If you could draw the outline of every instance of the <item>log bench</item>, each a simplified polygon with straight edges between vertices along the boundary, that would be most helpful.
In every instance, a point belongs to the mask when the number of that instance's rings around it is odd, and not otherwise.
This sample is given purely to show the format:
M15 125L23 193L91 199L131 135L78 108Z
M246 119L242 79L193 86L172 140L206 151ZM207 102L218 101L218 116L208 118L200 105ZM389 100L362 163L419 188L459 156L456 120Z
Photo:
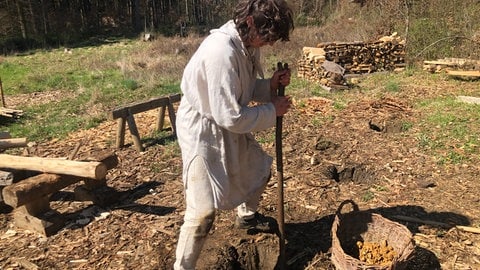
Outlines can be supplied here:
M5 180L5 185L1 191L4 203L13 207L13 222L18 227L34 231L46 236L50 236L62 228L65 224L64 216L50 207L50 199L51 195L70 185L83 181L85 183L75 188L75 194L76 199L80 196L82 201L89 200L97 203L92 196L86 197L85 196L93 193L95 189L106 187L106 175L108 170L112 169L118 165L118 159L115 153L102 153L89 160L76 161L52 158L26 157L0 154L0 168L4 168L16 170L27 170L37 171L37 174L12 183L10 180ZM77 190L82 191L77 195ZM5 176L10 179L12 176Z
M119 107L113 110L109 115L109 119L113 120L117 120L118 126L117 125L116 146L117 148L121 148L124 146L125 138L126 123L128 123L128 127L134 144L136 149L140 152L144 151L138 129L135 122L134 115L146 111L159 108L158 118L156 124L156 130L160 132L163 128L166 110L168 110L168 114L174 136L176 135L175 118L175 112L173 104L180 101L181 97L181 94L176 94L165 97L161 97L153 98L149 100L130 104Z

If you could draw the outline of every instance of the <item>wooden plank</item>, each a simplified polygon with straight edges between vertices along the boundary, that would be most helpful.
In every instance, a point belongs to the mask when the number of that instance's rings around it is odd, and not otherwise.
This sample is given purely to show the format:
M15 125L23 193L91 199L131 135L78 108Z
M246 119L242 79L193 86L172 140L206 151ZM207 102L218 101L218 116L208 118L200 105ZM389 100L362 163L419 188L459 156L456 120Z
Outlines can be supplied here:
M171 104L176 103L181 101L181 94L174 94L172 95L171 95L167 98L169 98L169 103Z
M170 102L168 97L160 97L158 98L153 98L147 101L139 102L134 103L120 107L114 110L110 113L109 118L112 120L119 118L125 118L130 114L134 114L146 111L157 108L163 106L168 106L169 102Z
M436 65L453 66L457 65L457 63L450 62L438 60L430 61L425 60L427 61L424 61L424 64Z
M446 72L448 75L457 76L475 77L480 77L480 71L471 70L471 71L453 70L446 70Z
M51 209L49 203L49 197L42 197L18 208L14 209L13 214L13 218L14 224L18 227L39 233L45 236L49 236L54 234L64 226L65 220L63 216L59 213Z
M95 179L103 179L107 173L106 165L100 162L88 161L77 161L55 158L27 157L4 154L0 154L0 168L6 168L24 170L30 170L48 173L63 174Z
M460 101L467 103L476 104L480 104L480 97L464 96L459 96L456 98Z

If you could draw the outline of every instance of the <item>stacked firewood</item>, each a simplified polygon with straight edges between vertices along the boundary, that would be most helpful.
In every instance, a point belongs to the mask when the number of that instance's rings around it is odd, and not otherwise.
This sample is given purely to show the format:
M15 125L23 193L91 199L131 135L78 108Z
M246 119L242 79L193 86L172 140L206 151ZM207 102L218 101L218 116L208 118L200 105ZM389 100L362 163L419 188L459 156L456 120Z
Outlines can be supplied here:
M23 115L23 111L21 110L12 109L3 107L0 107L0 116L3 117L14 118L18 118Z
M361 74L382 71L390 71L405 67L405 42L395 33L390 36L382 37L378 41L370 42L337 42L321 43L314 47L304 47L302 58L298 62L298 76L311 81L330 84L332 85L345 82L339 80L331 80L332 74L326 71L323 66L325 61L331 61L341 66L344 70L345 74Z

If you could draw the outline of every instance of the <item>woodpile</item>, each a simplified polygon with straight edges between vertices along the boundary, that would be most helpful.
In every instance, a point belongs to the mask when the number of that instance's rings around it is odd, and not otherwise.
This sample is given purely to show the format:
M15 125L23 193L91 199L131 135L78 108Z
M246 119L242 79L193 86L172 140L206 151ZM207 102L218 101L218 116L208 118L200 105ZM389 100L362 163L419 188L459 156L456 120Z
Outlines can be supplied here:
M331 87L346 86L345 74L363 74L381 71L391 71L405 68L405 42L395 33L390 36L383 37L376 41L370 42L331 42L318 44L317 47L304 47L302 57L298 62L298 75L299 77ZM344 74L335 73L324 69L324 63L328 61L337 64L344 69Z
M467 59L461 58L445 58L432 61L424 61L423 69L432 73L445 73L451 76L458 77L466 79L480 79L480 60Z
M0 107L0 116L3 117L11 118L16 119L22 116L23 115L23 111L21 110L13 109L2 107Z
M461 58L442 58L444 59L430 60L425 60L424 62L423 69L430 72L435 73L440 73L450 71L480 71L480 60L467 59Z
M55 193L69 186L83 181L83 185L78 185L75 189L75 198L81 201L89 200L96 204L94 192L106 186L106 176L109 170L114 168L119 164L115 153L100 153L95 156L77 160L71 160L63 158L55 158L20 156L5 154L0 154L0 202L13 207L14 224L18 227L36 232L46 236L52 235L64 226L65 222L63 215L50 208L50 197Z

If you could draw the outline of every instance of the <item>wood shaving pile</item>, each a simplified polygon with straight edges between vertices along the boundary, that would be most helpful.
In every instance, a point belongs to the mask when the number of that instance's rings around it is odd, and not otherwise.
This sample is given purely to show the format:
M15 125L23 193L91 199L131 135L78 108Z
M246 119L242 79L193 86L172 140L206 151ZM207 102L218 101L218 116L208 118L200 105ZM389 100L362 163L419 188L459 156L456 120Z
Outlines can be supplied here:
M385 239L382 243L370 242L365 241L365 242L358 241L357 246L359 249L359 260L368 264L373 265L387 265L392 263L394 259L397 255L395 251L391 245L390 247Z

